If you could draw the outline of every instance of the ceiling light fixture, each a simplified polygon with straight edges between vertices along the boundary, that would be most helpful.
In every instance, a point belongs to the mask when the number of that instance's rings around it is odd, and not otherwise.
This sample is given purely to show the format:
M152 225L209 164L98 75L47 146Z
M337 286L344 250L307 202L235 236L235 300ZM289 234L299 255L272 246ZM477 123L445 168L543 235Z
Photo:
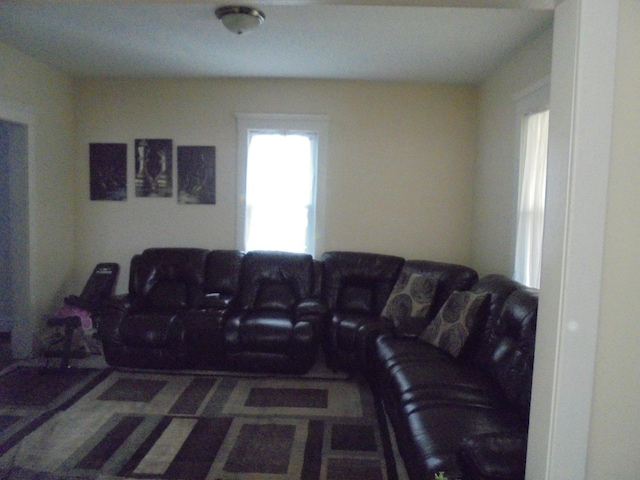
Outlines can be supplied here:
M221 20L225 27L233 33L241 34L246 33L256 28L263 23L265 16L263 12L252 7L240 6L224 6L216 9L215 12L216 17Z

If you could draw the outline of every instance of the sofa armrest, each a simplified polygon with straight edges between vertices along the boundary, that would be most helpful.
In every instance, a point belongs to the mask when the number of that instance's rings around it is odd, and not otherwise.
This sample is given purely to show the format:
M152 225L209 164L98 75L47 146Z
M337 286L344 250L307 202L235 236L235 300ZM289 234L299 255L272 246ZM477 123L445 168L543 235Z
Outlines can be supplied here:
M115 341L118 336L118 330L121 322L134 307L134 300L132 296L127 294L121 294L113 297L107 301L96 315L92 315L97 331L98 338L103 341Z
M519 431L495 432L472 436L463 440L459 453L459 458L464 474L464 478L469 478L477 480L520 480L525 478L526 453L527 449L527 433L524 429Z
M316 300L311 299L307 299L300 302L296 307L295 315L297 319L307 318L311 317L312 318L317 317L320 321L325 315L327 310L325 306Z
M356 351L359 352L359 360L364 370L365 375L370 375L373 364L367 360L373 358L376 339L380 336L390 335L395 337L394 325L390 319L383 317L378 317L360 328L356 339L357 343Z

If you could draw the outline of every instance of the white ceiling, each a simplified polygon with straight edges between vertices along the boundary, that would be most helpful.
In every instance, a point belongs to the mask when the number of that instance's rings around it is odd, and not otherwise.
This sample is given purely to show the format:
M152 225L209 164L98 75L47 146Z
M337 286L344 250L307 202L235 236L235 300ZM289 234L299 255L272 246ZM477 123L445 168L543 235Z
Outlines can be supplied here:
M402 6L383 5L383 1L325 3L321 0L248 2L264 11L266 18L259 30L239 36L228 32L213 14L217 4L177 0L177 3L120 1L116 2L84 1L62 2L0 1L0 41L44 62L79 76L192 77L269 77L420 81L474 85L512 52L552 24L553 9L537 7L547 0L434 0L406 0ZM511 5L535 2L536 8L454 8L424 5Z

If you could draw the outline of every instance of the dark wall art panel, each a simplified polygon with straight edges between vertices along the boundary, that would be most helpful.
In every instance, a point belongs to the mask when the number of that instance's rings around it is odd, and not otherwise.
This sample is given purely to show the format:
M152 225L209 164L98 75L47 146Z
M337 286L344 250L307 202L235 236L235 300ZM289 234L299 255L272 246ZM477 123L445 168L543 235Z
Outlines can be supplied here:
M171 197L173 194L173 178L172 174L173 162L173 158L172 154L173 144L172 140L166 139L135 139L135 185L137 197Z
M115 143L90 143L89 148L90 178L90 200L100 200L123 201L127 199L126 178L127 144Z
M178 203L183 204L216 204L215 176L215 146L180 146L177 148L178 166Z

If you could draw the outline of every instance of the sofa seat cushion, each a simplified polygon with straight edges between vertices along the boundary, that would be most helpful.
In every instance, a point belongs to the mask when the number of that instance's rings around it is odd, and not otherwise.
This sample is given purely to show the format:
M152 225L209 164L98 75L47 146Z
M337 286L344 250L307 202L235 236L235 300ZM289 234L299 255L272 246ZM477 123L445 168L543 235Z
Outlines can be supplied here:
M470 436L513 429L520 425L520 418L516 411L504 408L497 409L491 407L445 404L415 410L403 419L408 436L406 440L411 445L405 445L404 449L413 452L416 463L408 468L415 470L411 478L433 478L434 474L444 470L452 478L458 478L463 476L458 461L458 453L464 439Z
M400 399L402 404L419 401L436 402L444 401L457 403L478 402L485 404L496 404L491 398L500 398L500 394L492 382L478 371L466 365L443 360L433 361L427 364L414 363L398 365L390 372L390 381L388 387L393 392L388 392L395 398Z
M377 337L373 345L370 361L374 364L371 369L374 384L382 391L387 391L389 385L392 372L396 366L416 363L423 365L427 362L431 361L435 362L442 361L446 361L451 358L447 353L440 349L431 345L411 339L398 337L391 335L382 335Z
M141 313L125 317L122 321L119 327L119 335L121 342L130 347L167 348L179 348L184 334L184 329L180 320L178 314L147 313Z
M376 360L381 369L388 370L396 364L405 361L411 361L415 359L422 360L427 355L432 355L438 358L448 357L448 354L442 350L432 346L423 342L418 342L412 339L397 337L393 335L381 335L376 339L374 352Z

